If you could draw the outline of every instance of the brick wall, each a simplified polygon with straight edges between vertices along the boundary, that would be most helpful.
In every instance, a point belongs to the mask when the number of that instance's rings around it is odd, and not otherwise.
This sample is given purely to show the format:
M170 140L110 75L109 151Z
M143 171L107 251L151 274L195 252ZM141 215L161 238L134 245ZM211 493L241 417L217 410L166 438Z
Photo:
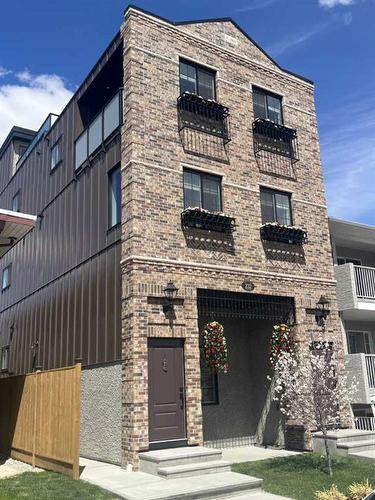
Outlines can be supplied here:
M202 420L200 394L198 311L196 303L197 287L242 292L241 283L248 276L255 285L254 293L295 297L297 321L296 332L300 342L308 342L319 337L314 317L309 311L323 293L332 301L332 311L325 335L335 342L342 358L342 339L338 318L333 270L312 85L281 70L228 21L176 26L131 9L127 13L122 29L124 40L124 122L122 134L122 280L123 284L122 311L124 429L123 434L124 463L137 464L137 452L148 448L147 371L147 336L172 336L185 338L185 355L188 443L202 444ZM176 100L179 94L179 55L217 69L216 88L218 101L231 109L232 140L226 148L208 136L199 138L199 152L186 147L189 137L180 137L177 125ZM181 228L180 215L183 205L183 166L188 166L221 175L224 211L236 218L237 230L231 240L224 238L187 239ZM252 83L282 95L285 125L298 130L300 160L292 169L287 163L274 168L272 155L256 159L254 155L251 125L254 118L251 89ZM269 186L292 193L294 223L306 228L310 242L293 255L288 247L263 244L258 233L261 221L259 186ZM176 307L176 319L170 323L162 313L162 289L170 278L178 286L180 302Z

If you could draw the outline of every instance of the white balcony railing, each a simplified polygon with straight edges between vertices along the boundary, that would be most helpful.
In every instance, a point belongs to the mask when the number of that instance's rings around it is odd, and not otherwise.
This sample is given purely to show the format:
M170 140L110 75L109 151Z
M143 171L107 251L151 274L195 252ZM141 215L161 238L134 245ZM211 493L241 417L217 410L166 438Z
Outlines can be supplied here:
M375 429L375 417L357 417L353 420L355 420L355 428L361 430L365 430L374 431Z
M375 299L375 268L371 267L359 266L355 265L354 268L355 274L356 292L358 298L367 299Z
M367 355L366 353L365 358L366 370L367 374L368 384L369 388L371 389L375 388L375 355Z

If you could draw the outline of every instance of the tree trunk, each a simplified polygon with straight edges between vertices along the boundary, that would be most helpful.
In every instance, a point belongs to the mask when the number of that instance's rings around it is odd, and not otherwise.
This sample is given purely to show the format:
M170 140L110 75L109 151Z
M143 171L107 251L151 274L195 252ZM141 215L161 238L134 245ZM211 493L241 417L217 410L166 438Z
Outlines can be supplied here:
M332 461L331 456L328 445L327 432L326 428L324 425L322 429L325 447L326 458L326 462L328 469L330 477L331 476L333 475L332 465Z

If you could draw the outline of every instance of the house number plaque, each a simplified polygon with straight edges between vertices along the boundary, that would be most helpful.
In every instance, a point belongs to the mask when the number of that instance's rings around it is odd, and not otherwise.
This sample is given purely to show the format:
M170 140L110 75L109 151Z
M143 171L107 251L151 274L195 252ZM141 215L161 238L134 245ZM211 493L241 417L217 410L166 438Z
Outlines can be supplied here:
M245 279L242 284L242 288L246 291L250 292L254 290L255 286L253 282L248 279Z

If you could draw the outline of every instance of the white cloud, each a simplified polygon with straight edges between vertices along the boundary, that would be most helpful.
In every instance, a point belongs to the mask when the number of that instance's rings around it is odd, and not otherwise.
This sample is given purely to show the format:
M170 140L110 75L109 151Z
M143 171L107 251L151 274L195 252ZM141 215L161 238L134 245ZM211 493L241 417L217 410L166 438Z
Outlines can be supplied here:
M375 225L375 211L374 207L375 191L375 144L373 140L375 133L375 97L371 97L370 93L358 95L353 95L339 108L333 113L321 114L321 144L329 212L332 216Z
M11 73L11 71L2 66L0 66L0 78L5 76Z
M275 3L280 0L252 0L249 4L243 7L237 8L233 11L238 12L245 12L260 9L265 8Z
M280 56L282 54L286 51L294 47L302 44L318 34L326 28L332 23L328 22L326 23L322 23L305 32L293 35L275 43L267 48L267 52L274 57Z
M43 121L50 112L59 114L73 94L68 88L64 79L57 75L49 74L34 75L27 70L15 75L15 82L0 84L0 144L2 143L13 125L15 125L36 130L40 127Z
M339 5L344 6L352 5L354 2L354 0L319 0L319 4L321 7L325 7L332 8Z

